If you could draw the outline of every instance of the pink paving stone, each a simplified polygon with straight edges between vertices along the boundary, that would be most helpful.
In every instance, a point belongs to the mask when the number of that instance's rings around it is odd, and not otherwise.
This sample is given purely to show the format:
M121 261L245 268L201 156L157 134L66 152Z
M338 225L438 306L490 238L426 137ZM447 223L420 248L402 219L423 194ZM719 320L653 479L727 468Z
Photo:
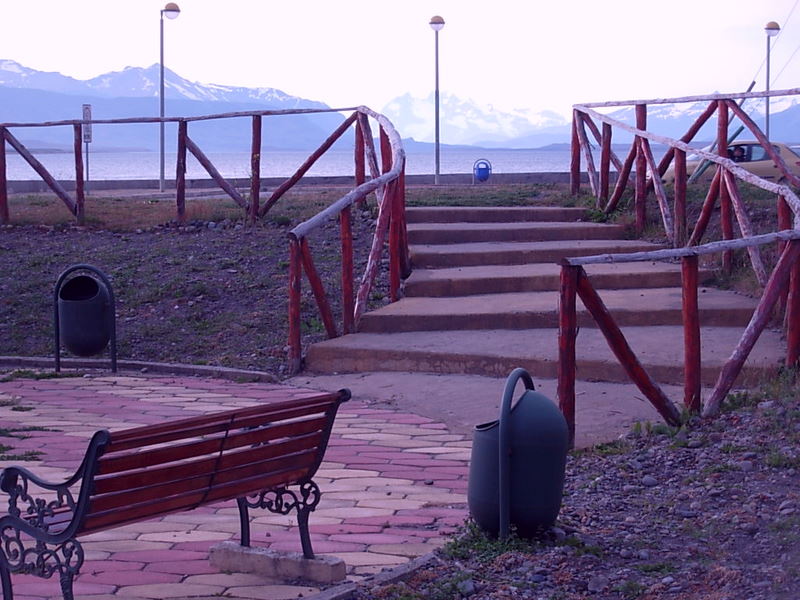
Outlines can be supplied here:
M143 562L125 561L121 561L109 559L104 561L91 560L87 560L81 569L81 574L87 574L104 572L127 571L134 571L141 570L147 564Z
M328 554L332 553L355 552L362 552L366 551L366 544L339 542L323 541L325 542L312 542L312 546L315 553L324 553ZM299 540L293 544L288 542L279 542L267 545L269 549L280 552L303 552Z
M344 542L358 544L394 544L420 542L420 540L411 535L401 535L384 533L358 534L338 534L330 536L331 542Z
M442 423L434 422L429 422L429 423L421 425L421 428L428 429L438 430L442 430L447 429L446 425Z
M428 470L424 469L407 470L401 469L387 469L381 471L380 476L405 479L409 479L415 481L425 481L432 480L436 482L447 480L459 479L459 475L455 474L432 473Z
M410 466L415 466L427 468L430 467L457 467L466 468L465 461L454 460L450 459L438 459L428 455L414 455L410 453L404 453L392 460L392 464Z
M451 474L459 476L463 476L467 475L468 471L468 465L461 465L463 466L443 467L432 467L426 470L431 473L440 475Z
M211 546L218 544L220 540L203 540L205 541L183 542L174 544L172 549L178 550L199 552L208 553Z
M15 596L31 595L54 599L61 598L61 589L57 577L51 578L50 580L35 578L38 581L16 581L12 575L12 584ZM83 584L76 580L73 586L74 596L80 598L84 596L107 594L112 594L116 587L112 585L96 584Z
M421 525L421 526L434 524L434 518L429 516L390 515L383 517L362 517L343 520L345 524L368 525L397 526L407 525L408 526Z
M406 528L396 527L389 527L384 529L384 533L399 535L405 535L411 532L416 539L426 539L440 536L442 534L438 530Z
M162 562L153 562L145 566L144 570L160 573L176 574L182 576L209 574L217 573L220 569L214 568L206 558L202 560L174 561Z
M462 518L467 512L466 508L427 507L422 509L412 510L405 509L396 511L398 516L429 516L435 519Z
M378 533L382 531L382 527L378 526L354 525L312 525L310 527L310 532L326 535L331 535L343 533Z
M173 549L168 550L144 550L113 553L113 559L123 561L135 561L149 563L164 561L182 561L207 559L207 552Z
M353 465L376 464L375 460L369 457L353 456L338 456L338 460L335 460L336 456L331 457L330 453L326 453L326 462L340 462L346 465ZM384 460L379 463L382 465L389 464L389 460Z
M183 577L179 574L174 574L162 573L154 571L116 571L112 572L104 572L93 574L86 574L82 572L76 579L81 585L88 584L106 584L119 586L138 585L143 585L163 583L177 583L181 581Z

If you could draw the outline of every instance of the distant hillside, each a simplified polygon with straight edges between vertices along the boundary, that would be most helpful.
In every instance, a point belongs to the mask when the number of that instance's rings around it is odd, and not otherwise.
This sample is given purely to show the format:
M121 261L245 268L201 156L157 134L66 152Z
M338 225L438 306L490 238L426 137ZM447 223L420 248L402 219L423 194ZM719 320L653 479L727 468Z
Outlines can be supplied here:
M91 104L93 119L108 119L158 116L159 107L157 94L152 93L157 88L158 66L147 69L130 68L85 81L80 81L55 73L45 73L25 68L11 61L0 61L0 122L26 123L81 118L81 104ZM325 104L292 96L271 88L256 89L196 84L183 79L170 71L166 71L167 91L166 116L192 116L252 110L282 110L298 108L329 108ZM263 148L268 149L311 149L317 147L344 120L340 113L315 114L266 117L263 123ZM248 117L198 122L189 125L189 136L207 151L248 151L250 146L251 121ZM158 124L132 124L128 125L94 125L93 130L93 149L100 150L107 148L127 148L158 150ZM50 128L14 128L11 132L25 142L58 148L72 148L72 132L68 127ZM171 149L176 147L176 124L167 124L166 144Z

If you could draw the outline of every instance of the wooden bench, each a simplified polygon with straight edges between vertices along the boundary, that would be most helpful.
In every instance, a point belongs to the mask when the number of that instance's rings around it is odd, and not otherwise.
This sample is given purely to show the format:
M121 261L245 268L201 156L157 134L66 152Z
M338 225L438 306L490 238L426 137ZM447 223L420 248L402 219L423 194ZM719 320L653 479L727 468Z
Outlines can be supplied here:
M249 508L261 508L284 515L296 510L304 557L313 558L307 519L320 500L321 492L312 479L322 461L339 405L351 397L348 389L337 392L216 413L115 432L103 430L94 433L78 471L64 483L48 483L22 467L6 467L0 475L0 490L8 495L8 513L0 518L0 578L4 600L13 600L10 573L25 573L47 578L58 573L64 599L73 600L72 583L83 562L85 554L77 538L103 530L236 498L239 510L242 546L250 546ZM44 493L41 499L33 493Z

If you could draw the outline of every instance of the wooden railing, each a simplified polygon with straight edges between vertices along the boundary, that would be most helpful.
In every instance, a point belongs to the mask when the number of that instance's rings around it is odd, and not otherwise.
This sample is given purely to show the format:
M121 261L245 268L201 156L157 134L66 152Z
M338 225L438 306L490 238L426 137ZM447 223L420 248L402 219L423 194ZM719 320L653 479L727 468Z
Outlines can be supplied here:
M768 93L752 93L574 105L571 174L572 193L580 192L581 154L584 158L597 208L608 214L616 210L635 166L633 207L637 233L641 235L647 221L646 203L651 190L656 194L664 233L675 249L564 259L562 263L560 300L558 400L574 438L577 316L575 298L580 297L630 378L669 424L678 425L681 413L646 372L584 271L583 265L639 261L680 260L682 264L684 351L684 406L689 412L715 416L779 302L784 302L787 345L786 366L796 367L800 358L800 230L797 225L800 214L800 199L790 185L800 188L800 179L793 174L756 124L735 101L749 99L800 94L800 88ZM731 271L733 251L746 248L756 277L764 292L734 351L722 369L709 398L701 402L701 376L700 327L698 303L698 256L722 253L722 269ZM742 168L727 157L731 113L751 132L781 173L781 183L767 182ZM679 141L647 131L647 105L705 101L709 104ZM687 153L695 154L717 166L696 223L691 231L687 227L686 193L688 176L686 166ZM778 231L756 236L738 187L740 180L776 195ZM713 115L717 115L716 152L694 149L689 144ZM611 150L613 127L634 135L633 143L623 162ZM636 124L634 128L594 109L634 105ZM698 245L706 233L713 210L719 199L722 240ZM778 243L779 259L769 276L758 249L767 243ZM675 179L671 199L661 178L674 160ZM595 167L587 127L601 147L599 172ZM664 144L669 149L657 165L654 159L650 142ZM611 164L618 170L615 185L611 191ZM743 237L734 240L734 215ZM594 123L602 122L602 132Z
M800 179L792 173L761 130L735 100L800 95L800 88L781 91L684 97L680 98L580 104L573 107L571 185L573 194L577 194L580 188L581 158L583 154L592 191L596 198L597 207L608 214L616 209L628 184L635 163L634 206L636 230L641 235L647 219L646 200L651 189L655 192L665 234L675 247L697 244L704 234L715 203L719 198L722 215L723 239L732 239L734 213L746 238L752 230L738 190L738 180L779 195L779 215L786 221L789 205L795 214L800 214L800 199L789 186L766 181L750 173L727 157L729 121L732 113L752 133L775 163L787 183L800 188ZM647 132L647 106L690 102L708 102L707 107L679 140ZM689 238L686 219L686 153L694 154L718 166L704 203L700 219ZM716 112L717 116L716 153L693 148L689 144ZM615 129L635 135L625 161L619 159L612 150L612 134ZM628 125L595 109L634 106L636 121L635 127ZM671 207L667 191L661 179L673 161L675 165L675 182ZM587 132L587 127L601 148L599 173L595 165ZM669 149L656 165L650 142L662 143ZM615 187L610 189L612 163L617 171ZM782 229L790 227L788 222L781 222ZM598 128L595 121L602 122L602 132Z
M342 263L341 289L342 293L342 333L347 334L355 331L364 312L380 266L382 251L388 236L390 300L394 301L399 298L401 279L410 273L410 267L405 216L405 185L404 178L405 156L399 135L388 119L364 107L358 107L356 117L356 181L362 183L326 209L293 229L289 234L290 277L289 286L289 370L293 373L299 371L302 365L301 324L301 279L304 270L316 301L324 327L329 339L339 335L323 284L316 271L308 241L309 234L326 222L338 217L340 224ZM379 212L367 262L358 290L354 294L353 245L351 225L351 208L354 203L363 201L373 191L377 196ZM376 119L380 126L381 163L379 167L368 117ZM369 168L371 180L365 181L365 162Z
M574 439L575 415L575 393L577 322L576 297L580 298L604 335L610 347L628 375L668 423L675 425L680 424L680 412L645 370L592 284L583 267L591 264L673 260L680 259L682 266L682 313L684 328L684 405L689 412L712 416L718 413L722 401L729 391L787 287L790 288L786 313L787 343L786 366L796 366L800 354L800 230L794 229L736 240L715 242L700 246L624 254L615 254L563 259L561 272L559 330L558 400ZM783 244L782 252L768 280L758 304L736 347L721 371L711 394L701 406L701 361L698 295L698 256L757 246L776 242Z
M167 118L140 118L82 121L63 121L40 123L0 123L0 182L0 224L9 221L5 152L5 142L9 143L31 166L81 224L84 216L83 160L81 151L82 127L88 124L156 123L161 121L176 122L178 126L178 148L176 164L176 215L179 222L185 221L186 161L187 153L191 153L225 193L241 207L250 222L262 217L302 178L315 163L351 126L355 125L355 187L332 205L296 227L289 234L289 370L293 373L300 369L302 362L301 333L301 278L305 271L328 337L339 335L324 285L315 267L308 239L309 234L324 223L336 218L340 220L342 263L341 281L343 314L342 334L354 332L365 310L381 264L381 255L388 238L390 299L395 302L399 297L402 278L411 273L405 219L405 155L399 134L385 117L364 106L351 108L322 110L251 111L193 117ZM311 154L307 160L262 203L260 197L261 117L308 113L353 111L332 134ZM249 200L221 175L212 162L189 136L188 125L196 121L243 117L252 118L251 177ZM8 131L12 127L45 127L71 125L74 130L76 189L74 200L21 142ZM377 194L378 218L366 267L356 292L354 281L353 237L351 226L351 206L362 201L371 193ZM370 119L378 121L381 165L374 145Z
M10 145L32 168L75 217L79 224L83 224L85 195L82 144L83 128L88 125L113 125L170 122L178 125L176 171L176 217L179 222L185 221L186 175L186 162L187 152L191 153L221 189L242 208L248 221L253 222L259 217L263 217L282 195L303 177L314 164L353 123L360 109L350 107L335 109L304 109L231 112L190 117L173 117L157 118L143 117L97 120L70 120L33 123L0 123L0 224L9 223L7 168L6 170L6 144ZM267 117L278 117L290 115L353 111L351 115L320 145L286 182L281 185L262 205L260 199L260 175L262 118ZM250 118L252 123L249 200L224 178L202 149L189 137L189 124L194 122L239 118ZM74 199L32 153L11 132L11 128L45 128L60 126L72 126L74 141L73 145L76 189Z

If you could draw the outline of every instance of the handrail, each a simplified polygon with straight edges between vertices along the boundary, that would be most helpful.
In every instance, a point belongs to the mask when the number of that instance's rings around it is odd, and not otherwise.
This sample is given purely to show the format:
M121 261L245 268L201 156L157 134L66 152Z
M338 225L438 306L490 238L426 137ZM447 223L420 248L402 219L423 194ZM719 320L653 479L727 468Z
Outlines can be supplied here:
M575 433L575 391L577 336L578 332L576 302L578 295L601 330L610 347L629 376L669 424L678 425L680 420L678 409L648 374L628 344L623 334L590 281L583 267L591 264L680 259L682 264L682 320L684 331L684 404L687 410L707 416L716 415L759 337L772 317L775 306L788 293L786 312L787 350L785 362L786 366L796 366L800 358L800 229L791 229L742 239L719 241L699 246L622 254L610 254L562 259L559 313L558 403L567 421L572 441ZM734 350L721 370L711 394L705 402L701 403L701 354L698 297L698 256L728 251L735 248L759 246L777 241L785 243L751 318Z
M596 197L597 208L608 214L615 210L626 188L635 162L634 210L636 233L641 235L646 225L647 213L647 200L650 190L655 191L665 235L674 247L698 245L705 233L717 200L720 206L720 222L723 240L734 239L734 217L744 238L751 237L755 233L737 182L742 181L776 195L779 227L787 228L793 212L796 226L800 228L800 198L790 185L767 181L751 173L727 157L728 131L731 114L752 132L787 183L800 187L800 179L791 172L783 159L757 125L734 100L794 95L800 94L800 87L787 90L694 96L676 98L579 104L573 105L573 123L571 177L571 188L574 195L580 190L581 153L585 155L590 184ZM649 132L647 126L647 105L710 101L708 105L679 140ZM700 213L690 235L687 226L686 196L688 177L685 158L690 152L715 165L717 170L711 182ZM712 152L693 148L689 143L715 112L717 116L716 151ZM620 169L611 152L611 137L614 129L633 134L633 140L630 151ZM758 245L746 245L754 273L762 287L767 284L767 274ZM635 112L635 125L629 125L595 109L633 105ZM601 145L601 171L598 177L585 129L587 125ZM671 199L661 178L672 161L675 169L675 184ZM669 149L657 165L650 146L651 142L663 144ZM613 193L609 198L610 162L617 164L618 176ZM723 271L730 273L733 262L732 248L722 254ZM602 134L593 120L603 123Z
M244 211L251 222L265 215L284 193L298 183L315 162L354 124L356 149L354 157L356 187L321 212L289 231L289 370L294 373L300 368L302 357L300 334L300 291L302 272L306 273L329 338L338 335L323 283L315 268L307 237L312 231L334 218L340 217L342 252L343 334L355 331L376 278L383 247L388 235L389 243L391 301L400 297L401 277L409 275L410 267L405 217L405 155L400 135L386 117L364 106L350 108L266 110L243 111L188 117L144 117L132 118L52 121L36 123L0 123L0 224L9 221L5 152L6 143L11 144L31 165L82 224L83 203L81 140L82 128L86 125L172 122L178 124L176 171L176 212L179 223L185 220L186 152L192 153L213 179ZM261 117L336 112L354 111L262 205L259 200L261 136ZM198 120L252 117L250 202L222 176L197 144L188 135L188 124ZM45 168L7 129L14 127L48 127L65 125L73 126L77 184L77 197L74 201ZM355 202L362 202L373 192L377 195L379 214L365 270L358 291L354 295L353 274L353 249L350 209ZM379 167L369 123L370 118L376 120L380 128L381 163ZM371 179L366 179L365 165L370 169Z
M361 184L309 219L294 227L288 234L290 263L289 290L289 372L296 373L302 367L301 321L300 307L302 271L305 271L328 335L335 338L338 334L322 283L316 273L307 237L319 227L335 218L340 217L342 253L342 278L343 334L355 331L374 283L387 233L389 237L390 273L407 275L409 266L404 205L404 182L405 154L400 136L388 118L364 106L356 108L358 115L356 121L357 133L356 170L366 154L373 178ZM377 195L379 212L365 270L354 302L352 232L350 228L350 210L353 204L363 201L373 191ZM391 163L383 152L382 158L387 170L381 174L377 164L367 117L375 119L379 125L382 139L389 140L386 146L391 152ZM399 275L390 277L391 300L399 298Z

